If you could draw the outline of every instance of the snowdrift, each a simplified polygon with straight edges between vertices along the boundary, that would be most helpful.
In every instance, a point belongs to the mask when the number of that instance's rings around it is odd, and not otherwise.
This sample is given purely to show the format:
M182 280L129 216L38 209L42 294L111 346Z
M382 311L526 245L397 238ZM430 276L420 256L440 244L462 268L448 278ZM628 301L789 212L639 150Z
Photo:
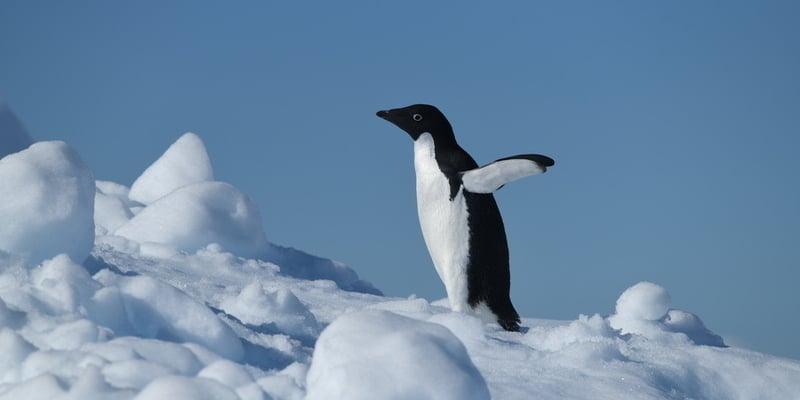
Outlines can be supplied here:
M612 316L582 315L572 322L523 318L523 333L512 333L467 314L450 312L445 302L413 298L387 298L346 265L268 242L256 203L230 184L215 181L206 148L198 136L186 133L130 186L95 180L75 152L64 142L42 142L9 154L0 163L0 319L0 399L300 399L304 398L393 399L425 398L442 399L623 399L790 399L800 394L800 362L730 347L691 312L673 309L666 288L643 281L622 292Z

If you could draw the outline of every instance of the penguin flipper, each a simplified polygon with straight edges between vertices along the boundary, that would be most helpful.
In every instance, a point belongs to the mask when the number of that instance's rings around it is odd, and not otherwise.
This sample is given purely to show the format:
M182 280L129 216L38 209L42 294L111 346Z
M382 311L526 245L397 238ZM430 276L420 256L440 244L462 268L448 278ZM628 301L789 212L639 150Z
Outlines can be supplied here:
M461 172L461 180L464 188L469 192L486 194L491 193L499 189L504 185L512 181L528 176L545 172L548 167L554 165L554 161L549 157L536 154L523 154L500 159L478 168Z

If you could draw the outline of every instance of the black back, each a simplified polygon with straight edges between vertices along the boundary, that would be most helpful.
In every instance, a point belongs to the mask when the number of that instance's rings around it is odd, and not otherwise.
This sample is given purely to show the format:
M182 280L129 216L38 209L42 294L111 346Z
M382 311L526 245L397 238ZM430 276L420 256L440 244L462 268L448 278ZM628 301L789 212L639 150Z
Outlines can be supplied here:
M493 195L471 193L465 190L463 194L466 202L468 214L468 225L470 233L469 258L467 267L468 287L468 304L473 307L484 301L489 308L498 318L498 323L505 329L511 331L519 331L519 317L510 300L510 279L508 246L503 221ZM451 201L461 187L460 172L475 169L479 166L471 156L457 144L451 125L443 114L434 105L416 104L408 107L377 112L377 115L393 123L405 131L415 140L423 133L428 132L434 138L436 160L440 170L449 178L451 189Z
M506 236L503 221L493 194L476 194L465 191L464 194L469 214L468 224L470 231L469 261L467 266L469 294L468 302L472 307L483 301L498 317L498 323L506 330L519 331L519 317L510 300L510 284L509 255Z

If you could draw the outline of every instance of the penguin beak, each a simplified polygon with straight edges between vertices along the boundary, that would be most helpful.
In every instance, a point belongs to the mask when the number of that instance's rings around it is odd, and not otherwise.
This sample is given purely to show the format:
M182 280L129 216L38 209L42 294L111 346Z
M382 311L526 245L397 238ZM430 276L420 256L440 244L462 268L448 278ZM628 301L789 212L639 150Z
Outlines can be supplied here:
M393 124L401 129L407 133L411 136L412 140L416 140L419 134L414 134L410 129L406 122L403 121L404 114L402 109L391 109L387 110L382 110L377 112L376 115L381 118Z
M397 110L392 109L388 109L386 110L382 110L377 112L376 115L381 118L399 127L400 127L398 119L400 117L395 111Z

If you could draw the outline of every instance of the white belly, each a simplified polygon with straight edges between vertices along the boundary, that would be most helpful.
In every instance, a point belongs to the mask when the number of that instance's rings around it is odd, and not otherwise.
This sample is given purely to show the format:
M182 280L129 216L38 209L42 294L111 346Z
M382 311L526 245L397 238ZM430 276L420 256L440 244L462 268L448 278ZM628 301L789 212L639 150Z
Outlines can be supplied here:
M434 145L431 135L424 133L414 143L416 182L417 206L422 233L436 270L446 289L451 308L455 311L467 311L468 288L466 267L468 261L469 243L466 205L461 188L452 201L450 199L450 186L448 180L440 170L435 160Z

